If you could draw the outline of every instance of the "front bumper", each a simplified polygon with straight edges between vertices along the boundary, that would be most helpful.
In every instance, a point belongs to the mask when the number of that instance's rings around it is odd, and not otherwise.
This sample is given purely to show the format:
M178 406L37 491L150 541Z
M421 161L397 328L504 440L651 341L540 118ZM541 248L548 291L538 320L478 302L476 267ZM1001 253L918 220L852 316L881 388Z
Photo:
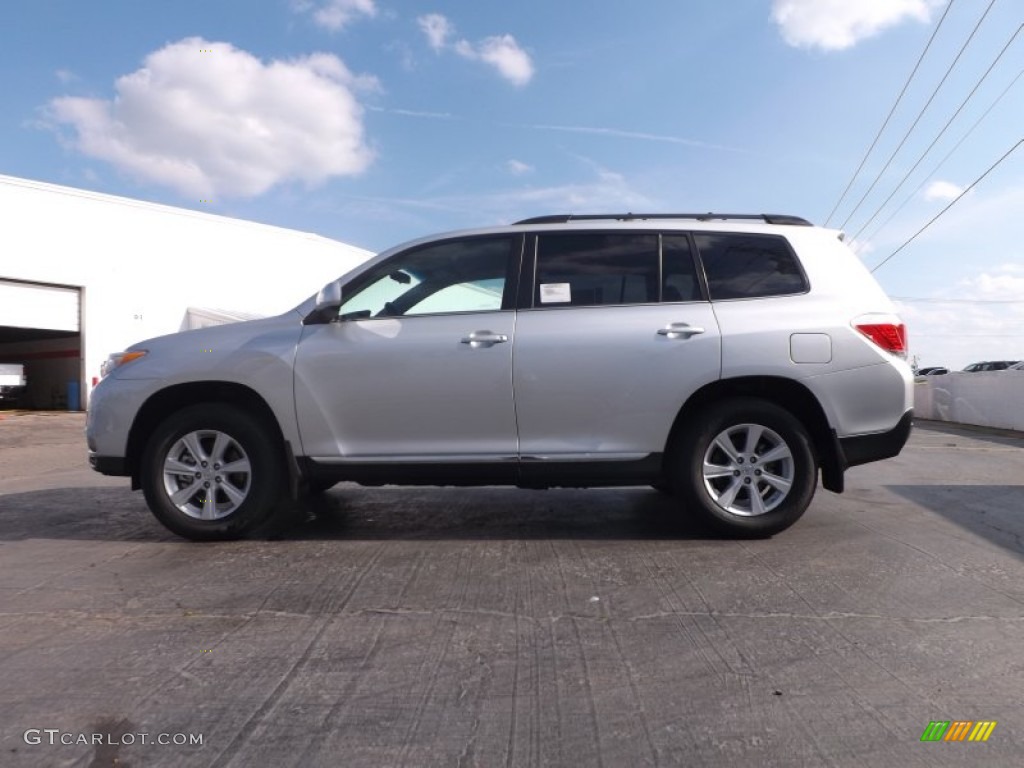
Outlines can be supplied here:
M112 476L130 476L127 461L124 457L104 456L100 456L90 452L89 457L89 463L94 470L102 474Z

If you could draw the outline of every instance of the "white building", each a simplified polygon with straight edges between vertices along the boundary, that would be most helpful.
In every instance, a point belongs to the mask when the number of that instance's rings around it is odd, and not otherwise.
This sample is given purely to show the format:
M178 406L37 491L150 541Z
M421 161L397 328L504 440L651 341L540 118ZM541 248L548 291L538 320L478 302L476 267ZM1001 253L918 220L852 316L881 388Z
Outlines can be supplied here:
M37 408L83 408L106 355L143 339L190 328L280 313L298 304L324 284L370 258L371 252L315 235L230 218L0 175L0 362L24 363L28 380L27 406Z

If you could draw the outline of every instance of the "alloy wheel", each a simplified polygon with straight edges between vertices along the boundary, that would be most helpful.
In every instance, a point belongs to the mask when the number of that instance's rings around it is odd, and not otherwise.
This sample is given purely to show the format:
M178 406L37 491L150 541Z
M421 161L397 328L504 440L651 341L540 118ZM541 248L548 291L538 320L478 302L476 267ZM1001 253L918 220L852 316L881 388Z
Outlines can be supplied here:
M163 486L171 503L187 516L201 520L218 520L234 512L245 500L251 487L252 469L249 458L239 443L228 434L215 430L195 430L182 436L173 443L163 462Z
M778 433L762 425L745 423L731 426L719 433L711 442L704 455L701 469L704 486L716 505L732 514L745 517L761 516L777 508L789 495L795 476L795 463L791 449Z

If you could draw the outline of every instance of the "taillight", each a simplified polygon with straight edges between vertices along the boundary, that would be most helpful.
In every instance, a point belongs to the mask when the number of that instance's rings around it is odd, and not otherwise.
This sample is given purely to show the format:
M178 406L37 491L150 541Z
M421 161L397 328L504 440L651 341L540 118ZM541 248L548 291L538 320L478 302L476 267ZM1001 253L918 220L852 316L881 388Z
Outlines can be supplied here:
M858 318L852 322L855 328L879 347L890 353L906 358L908 352L906 326L895 317L874 315Z

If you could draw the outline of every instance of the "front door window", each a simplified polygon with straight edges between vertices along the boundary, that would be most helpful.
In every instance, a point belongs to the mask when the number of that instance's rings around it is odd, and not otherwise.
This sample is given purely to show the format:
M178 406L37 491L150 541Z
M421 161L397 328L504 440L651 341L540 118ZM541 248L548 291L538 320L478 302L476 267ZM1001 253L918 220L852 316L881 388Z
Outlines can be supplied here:
M452 240L408 251L383 263L344 288L345 299L339 311L339 316L346 320L419 315L495 311L503 308L508 274L512 260L513 239L508 237Z

